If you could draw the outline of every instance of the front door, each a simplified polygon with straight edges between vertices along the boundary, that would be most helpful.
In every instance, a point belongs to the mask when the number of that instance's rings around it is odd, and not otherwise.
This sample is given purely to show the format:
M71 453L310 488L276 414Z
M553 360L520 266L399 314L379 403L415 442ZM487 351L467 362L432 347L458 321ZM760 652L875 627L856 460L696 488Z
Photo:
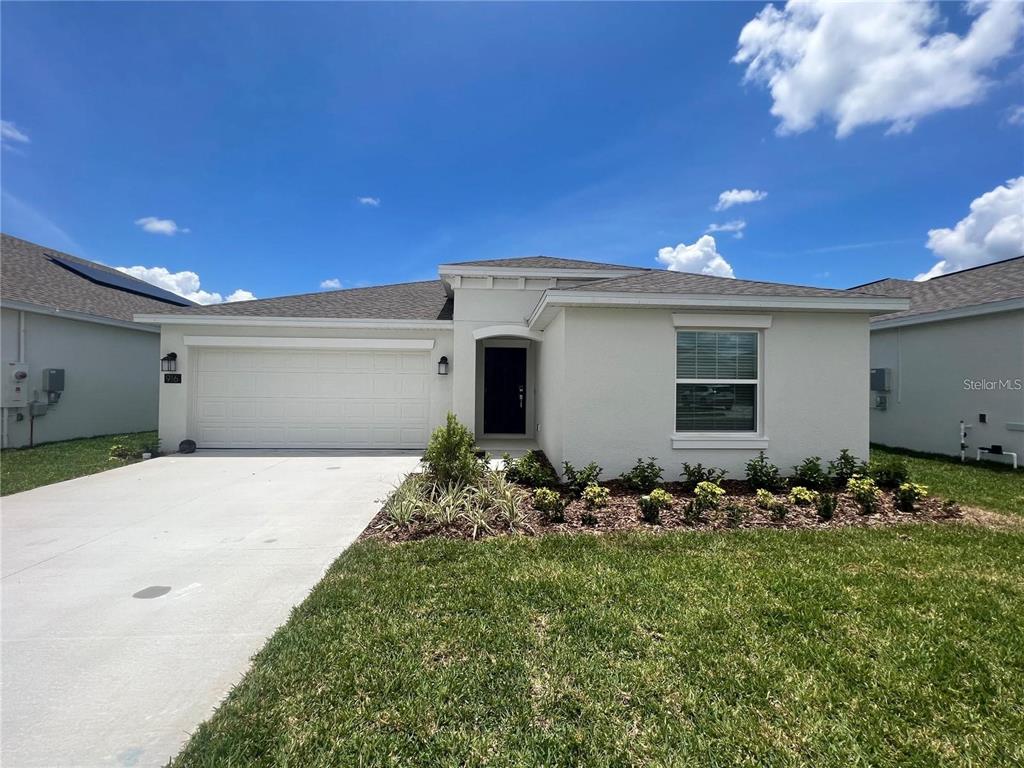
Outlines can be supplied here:
M526 371L527 349L523 347L484 347L484 434L526 434Z

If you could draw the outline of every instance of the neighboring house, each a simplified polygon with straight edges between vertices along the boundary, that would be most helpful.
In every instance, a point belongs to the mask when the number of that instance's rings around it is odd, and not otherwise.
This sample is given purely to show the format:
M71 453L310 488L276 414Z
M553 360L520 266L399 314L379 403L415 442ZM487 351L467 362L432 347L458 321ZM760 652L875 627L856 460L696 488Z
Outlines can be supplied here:
M967 425L967 454L976 458L978 448L998 445L1024 459L1024 256L920 281L888 279L852 288L856 292L910 297L910 309L874 317L871 324L871 367L875 371L872 383L871 439L879 444L953 455L960 452L960 421Z
M134 313L164 311L192 303L110 268L3 234L0 243L0 355L2 359L2 447L17 447L79 437L150 430L157 424L159 367L159 328L133 323Z
M442 264L439 280L336 291L140 314L135 319L162 326L161 354L176 353L181 383L161 383L159 433L167 449L190 437L202 448L421 449L450 409L492 450L539 445L553 463L598 461L609 475L620 473L641 456L653 456L675 477L682 461L710 463L741 475L745 463L762 449L784 469L810 455L832 458L844 447L866 457L868 446L867 402L870 315L907 309L906 299L543 257Z

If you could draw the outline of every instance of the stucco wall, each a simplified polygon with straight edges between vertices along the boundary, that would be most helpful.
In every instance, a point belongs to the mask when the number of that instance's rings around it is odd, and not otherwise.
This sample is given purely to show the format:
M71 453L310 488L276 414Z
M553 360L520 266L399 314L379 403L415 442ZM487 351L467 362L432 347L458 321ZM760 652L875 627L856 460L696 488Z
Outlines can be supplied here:
M997 443L1024 456L1024 432L1009 428L1007 424L1024 425L1024 391L1010 388L976 389L965 387L964 380L1011 381L1024 379L1024 312L1017 311L874 331L871 336L871 367L892 369L892 388L885 411L872 409L870 419L872 440L881 444L952 455L959 454L959 421L972 425L968 440L972 457L977 446ZM987 414L987 424L979 423L979 413Z
M45 393L39 391L44 368L65 368L65 390L58 405L49 408L47 415L34 419L35 444L81 437L149 430L156 428L158 404L159 337L156 333L88 322L25 311L25 361L30 366L29 383L36 399L45 400ZM2 332L2 358L5 363L18 360L18 312L3 308L0 317ZM10 409L7 416L8 446L17 447L29 444L29 409ZM19 411L25 415L22 421L15 419Z
M184 345L184 336L233 336L240 337L267 336L280 337L433 339L436 344L430 354L435 361L443 355L453 359L452 332L447 330L403 330L292 328L269 327L177 326L163 326L160 341L160 356L174 351L178 355L177 370L182 376L182 384L160 383L159 431L164 450L173 450L186 437L192 438L189 421L193 382L190 369L192 349ZM429 413L431 430L444 422L446 414L451 408L453 374L459 364L456 356L449 376L431 376Z
M711 447L673 448L671 437L674 431L676 330L670 310L627 310L572 308L565 310L564 401L561 406L564 424L564 458L578 465L594 460L604 467L606 477L620 474L641 456L655 456L670 479L678 476L682 461L705 463L724 468L733 476L743 476L745 461L756 455L759 447ZM764 451L784 472L809 455L833 458L844 447L865 458L868 450L867 400L869 343L867 315L800 312L774 312L771 327L764 330L762 394ZM542 405L549 393L545 388L541 393Z
M537 425L536 437L539 445L553 464L560 469L564 454L564 415L566 395L565 388L565 319L564 312L560 312L551 322L544 331L544 341L539 346Z

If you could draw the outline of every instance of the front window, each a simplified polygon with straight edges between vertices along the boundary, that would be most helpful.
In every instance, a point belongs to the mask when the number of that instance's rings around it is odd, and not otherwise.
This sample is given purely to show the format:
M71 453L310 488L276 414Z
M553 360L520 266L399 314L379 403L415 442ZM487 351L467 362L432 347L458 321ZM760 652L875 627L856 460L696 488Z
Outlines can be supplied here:
M757 432L758 372L758 333L749 331L682 331L677 331L676 366L676 432Z

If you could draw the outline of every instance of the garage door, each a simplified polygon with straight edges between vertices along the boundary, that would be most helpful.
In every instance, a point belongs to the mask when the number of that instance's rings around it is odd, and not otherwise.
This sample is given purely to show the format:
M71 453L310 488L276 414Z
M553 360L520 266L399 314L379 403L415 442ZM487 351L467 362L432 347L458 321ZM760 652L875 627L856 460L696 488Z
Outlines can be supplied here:
M225 349L196 349L193 431L201 448L424 448L428 435L428 391L430 360L428 353L418 351Z

